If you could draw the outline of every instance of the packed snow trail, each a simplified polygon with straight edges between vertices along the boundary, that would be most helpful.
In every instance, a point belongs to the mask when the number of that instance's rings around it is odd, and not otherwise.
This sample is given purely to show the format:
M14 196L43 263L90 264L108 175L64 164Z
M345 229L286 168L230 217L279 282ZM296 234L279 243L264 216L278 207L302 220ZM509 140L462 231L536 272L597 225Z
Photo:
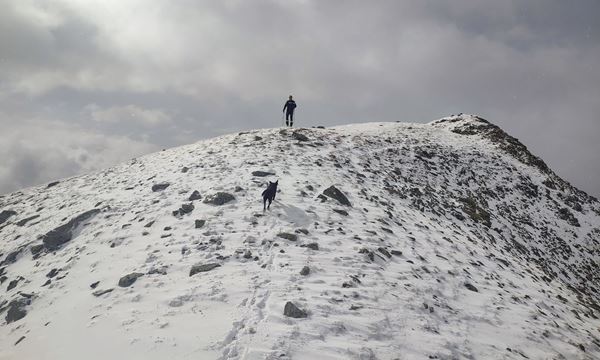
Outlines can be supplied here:
M599 272L600 203L562 180L513 138L478 117L465 115L446 118L428 124L370 123L323 129L266 129L224 136L141 157L107 170L0 197L0 274L3 283L0 292L0 359L166 359L592 359L600 357ZM277 179L280 190L269 211L263 212L261 194L269 180ZM305 317L284 316L285 303L292 302Z

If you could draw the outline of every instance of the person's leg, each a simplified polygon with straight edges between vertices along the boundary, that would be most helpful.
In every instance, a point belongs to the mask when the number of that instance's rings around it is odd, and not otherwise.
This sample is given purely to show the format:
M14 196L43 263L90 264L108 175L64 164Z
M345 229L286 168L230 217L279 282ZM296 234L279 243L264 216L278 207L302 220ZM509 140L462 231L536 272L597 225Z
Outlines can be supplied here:
M290 114L290 127L293 127L293 110Z
M289 117L290 113L288 112L286 112L286 126L289 126Z

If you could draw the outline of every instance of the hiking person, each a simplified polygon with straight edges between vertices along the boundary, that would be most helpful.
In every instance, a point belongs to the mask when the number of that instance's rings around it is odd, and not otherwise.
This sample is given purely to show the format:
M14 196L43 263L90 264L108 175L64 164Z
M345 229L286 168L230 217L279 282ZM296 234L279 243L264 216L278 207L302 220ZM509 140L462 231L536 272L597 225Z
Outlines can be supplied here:
M291 94L289 97L283 108L283 112L285 112L286 116L286 126L288 126L292 127L293 125L293 117L294 111L297 106Z

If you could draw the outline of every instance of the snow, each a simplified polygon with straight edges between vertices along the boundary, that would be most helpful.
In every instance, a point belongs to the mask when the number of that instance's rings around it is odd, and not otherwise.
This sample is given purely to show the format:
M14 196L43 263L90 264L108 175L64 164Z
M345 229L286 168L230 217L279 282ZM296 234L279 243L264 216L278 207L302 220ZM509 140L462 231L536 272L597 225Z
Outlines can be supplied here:
M425 124L397 123L364 123L324 129L265 129L220 137L144 156L104 171L63 180L52 188L38 187L0 197L0 209L18 212L0 226L0 259L22 247L16 262L3 265L7 277L0 290L0 304L32 294L25 318L6 324L4 310L0 323L0 359L424 359L591 359L600 357L599 311L598 274L600 223L600 203L546 172L520 161L483 136L453 133L457 127L482 125L476 116L460 115ZM35 260L29 248L42 242L41 236L79 214L95 208L102 210L76 229L71 240L55 252L44 252ZM234 194L235 200L219 207L194 200L191 214L172 215L196 189L204 198L219 191ZM470 197L490 214L491 227L473 219L465 211L463 198ZM263 212L261 194L269 180L279 179L279 191L270 211ZM351 200L349 208L319 194L333 184ZM290 318L283 315L284 304L289 300L308 313L308 318ZM132 272L145 273L132 286L118 287L119 278ZM219 263L219 268L189 276L193 264ZM573 226L557 215L558 209L567 207L581 226ZM282 231L299 235L296 242L277 237ZM15 223L37 213L41 216L20 227ZM310 141L293 140L292 131L301 131ZM251 176L257 170L276 173L268 178ZM53 269L61 269L48 286L46 274ZM152 192L152 184L170 183L165 190ZM569 196L582 206L579 212L566 202ZM554 190L543 184L548 178L560 185ZM21 277L15 289L5 290L9 282ZM537 188L538 196L530 196L522 189ZM388 258L380 249L401 251ZM195 229L196 219L207 220L203 228ZM302 267L310 266L310 275L299 275ZM93 291L114 289L98 298ZM305 246L316 241L318 251ZM332 210L346 209L348 217ZM473 284L478 291L468 290L466 284Z

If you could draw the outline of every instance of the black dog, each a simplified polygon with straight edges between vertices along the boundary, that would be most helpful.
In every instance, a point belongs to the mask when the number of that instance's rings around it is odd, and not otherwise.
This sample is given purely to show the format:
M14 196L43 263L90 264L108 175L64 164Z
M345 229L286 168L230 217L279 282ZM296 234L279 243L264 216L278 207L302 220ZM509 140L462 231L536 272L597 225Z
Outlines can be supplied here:
M269 180L269 184L266 190L262 192L263 202L263 211L264 211L268 208L270 208L270 206L276 195L278 183L278 179L276 182L270 182ZM268 200L268 206L265 205Z

